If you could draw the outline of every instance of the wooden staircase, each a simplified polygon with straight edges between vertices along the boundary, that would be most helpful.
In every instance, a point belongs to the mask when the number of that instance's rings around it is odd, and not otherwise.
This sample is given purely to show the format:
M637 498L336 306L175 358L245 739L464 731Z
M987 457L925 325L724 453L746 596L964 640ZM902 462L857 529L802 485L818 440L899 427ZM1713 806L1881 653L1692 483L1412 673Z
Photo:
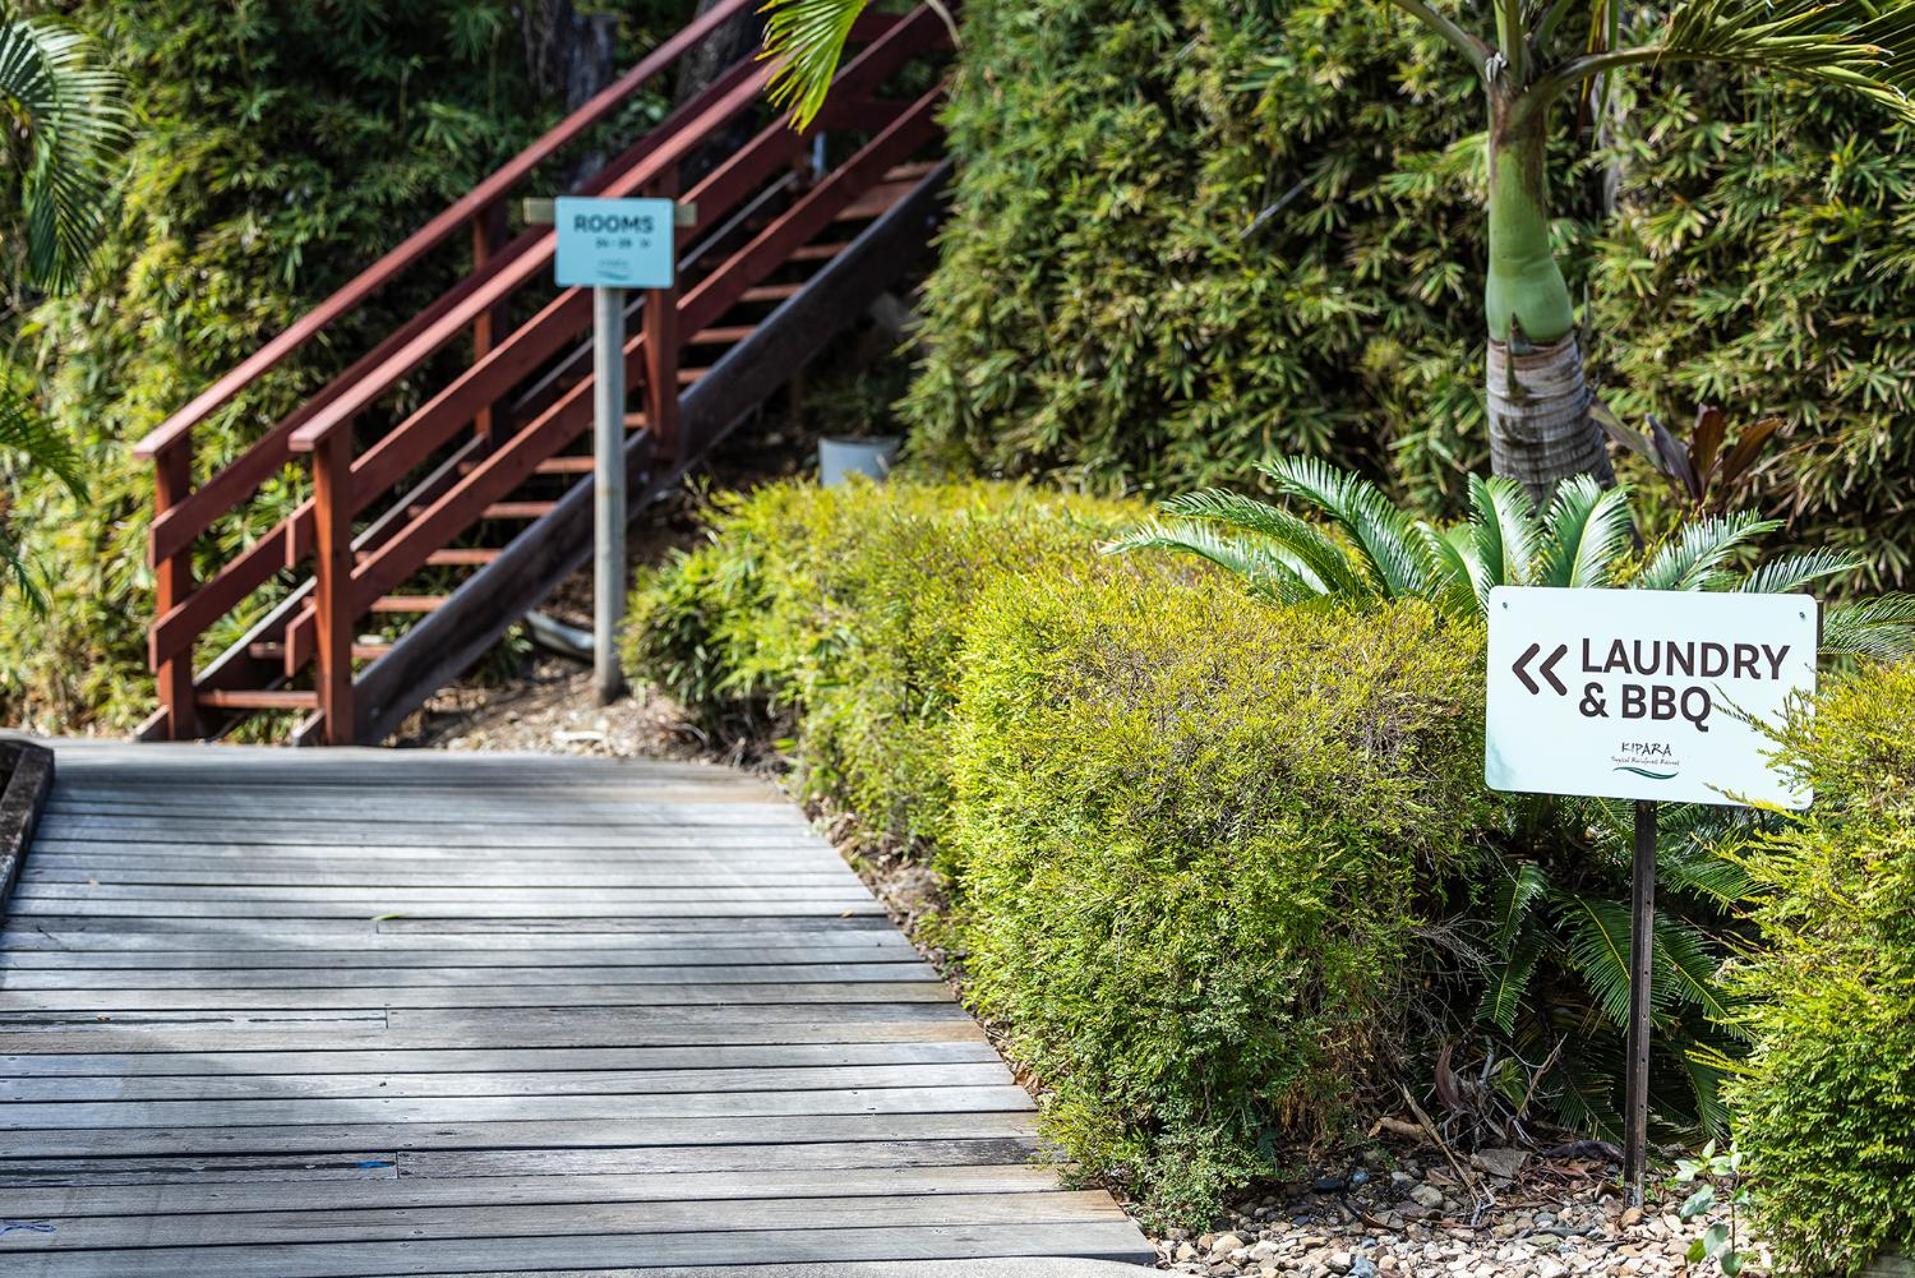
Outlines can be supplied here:
M135 447L157 470L149 553L157 588L148 646L161 704L139 735L154 740L220 735L255 712L293 712L296 743L376 743L478 657L590 555L591 294L552 286L550 227L504 236L508 208L542 166L604 122L719 26L758 0L724 0L657 48L623 77L182 408ZM679 285L672 293L633 295L625 356L636 409L626 416L631 511L638 514L918 260L936 223L946 174L934 115L943 94L931 69L948 41L945 24L926 6L907 14L861 19L825 112L803 132L762 105L768 65L749 57L730 67L580 186L578 194L672 196L694 206L692 225L679 229ZM225 464L196 481L192 429L463 229L470 232L470 270L455 284ZM284 480L287 467L310 470L310 498L235 554L214 550L222 525ZM680 184L680 168L743 125L756 129L692 184ZM222 649L207 637L255 614L260 618ZM449 351L463 337L470 349L447 377Z

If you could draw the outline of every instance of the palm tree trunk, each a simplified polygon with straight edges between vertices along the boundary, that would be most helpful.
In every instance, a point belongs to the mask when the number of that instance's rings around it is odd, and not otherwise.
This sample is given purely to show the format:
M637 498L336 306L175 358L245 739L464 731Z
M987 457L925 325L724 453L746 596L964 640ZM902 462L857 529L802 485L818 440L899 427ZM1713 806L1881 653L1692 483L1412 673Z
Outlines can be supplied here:
M1546 130L1540 112L1518 113L1503 92L1492 90L1489 154L1489 267L1485 298L1489 331L1487 393L1493 473L1520 481L1542 509L1546 507L1558 483L1577 474L1591 474L1607 485L1614 480L1602 433L1589 414L1590 397L1568 289L1550 247L1545 164Z

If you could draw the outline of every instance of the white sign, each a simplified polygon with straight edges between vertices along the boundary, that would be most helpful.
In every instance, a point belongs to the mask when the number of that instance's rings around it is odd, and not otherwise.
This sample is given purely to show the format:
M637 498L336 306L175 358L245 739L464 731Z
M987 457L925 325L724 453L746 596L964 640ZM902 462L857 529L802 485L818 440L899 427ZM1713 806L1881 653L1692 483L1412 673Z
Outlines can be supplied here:
M561 287L610 287L632 289L668 289L674 281L675 213L673 201L659 198L608 198L560 197L554 202L555 248L555 279Z
M1773 764L1774 743L1747 720L1777 722L1792 696L1814 692L1819 625L1816 601L1808 595L1498 587L1490 592L1485 781L1496 790L1724 804L1768 803L1791 808L1807 807L1811 796Z

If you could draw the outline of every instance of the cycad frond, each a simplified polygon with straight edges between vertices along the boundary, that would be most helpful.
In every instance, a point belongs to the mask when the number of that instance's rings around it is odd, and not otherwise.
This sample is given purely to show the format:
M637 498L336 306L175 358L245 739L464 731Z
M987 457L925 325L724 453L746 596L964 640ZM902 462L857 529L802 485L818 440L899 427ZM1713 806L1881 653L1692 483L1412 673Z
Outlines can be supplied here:
M1711 516L1687 524L1658 550L1643 571L1630 583L1634 588L1672 591L1707 590L1725 583L1728 575L1715 571L1735 550L1755 538L1781 527L1780 521L1762 519L1750 512L1738 512L1723 516Z
M1826 550L1815 550L1783 557L1760 566L1735 586L1738 591L1752 593L1788 593L1799 590L1817 580L1854 571L1861 567L1863 560L1849 553Z
M1239 493L1213 488L1168 498L1159 507L1167 515L1213 523L1263 537L1295 557L1323 592L1353 599L1373 596L1376 592L1357 571L1346 550L1318 528L1287 511Z
M1566 953L1571 965L1582 976L1601 1011L1613 1025L1622 1026L1628 1023L1630 995L1629 957L1631 924L1629 907L1622 902L1579 894L1564 894L1557 897L1558 909L1567 937Z
M1273 460L1259 468L1275 482L1281 492L1317 506L1342 527L1357 548L1374 581L1389 598L1402 598L1426 593L1430 574L1418 551L1409 519L1376 485L1358 475L1312 458L1293 457Z
M1632 523L1626 486L1620 485L1605 489L1590 476L1578 476L1559 485L1545 520L1546 544L1540 584L1562 587L1599 587L1609 584L1613 563L1630 536Z
M1657 910L1652 930L1655 938L1654 983L1658 988L1658 1003L1672 1001L1697 1007L1714 1022L1726 1026L1732 1024L1734 1018L1715 979L1720 965L1703 936L1692 927Z
M0 22L0 97L11 99L30 122L31 154L22 177L21 198L26 211L26 267L34 280L55 293L75 286L97 242L111 206L112 175L131 133L129 115L123 103L124 85L117 73L96 64L93 42L63 18L42 16Z
M1307 579L1275 549L1250 538L1226 534L1203 524L1194 522L1171 526L1153 523L1121 535L1103 547L1104 553L1122 553L1137 549L1161 549L1198 556L1240 577L1253 594L1277 603L1291 604L1322 596L1321 584Z
M1534 903L1547 894L1550 885L1547 876L1541 867L1531 862L1523 862L1512 869L1506 866L1492 899L1490 919L1493 925L1491 943L1498 954L1508 954Z
M1858 602L1834 606L1824 611L1823 620L1822 653L1827 654L1864 657L1893 661L1915 656L1915 594L1894 593Z
M1427 574L1425 593L1450 616L1461 617L1477 614L1479 606L1479 597L1485 588L1478 585L1481 572L1473 539L1466 525L1443 531L1420 519L1412 527L1413 535L1419 540Z
M1473 534L1484 575L1478 589L1482 607L1487 607L1488 590L1495 586L1519 586L1531 584L1531 573L1539 533L1534 504L1520 484L1501 476L1486 480L1472 474L1469 481Z
M779 60L767 86L767 96L775 107L788 107L794 124L801 128L810 124L824 104L854 24L868 6L870 0L767 0L765 6L764 56Z
M1504 1034L1513 1034L1517 1014L1532 979L1541 955L1541 945L1532 939L1525 939L1491 967L1484 992L1476 1010L1476 1018L1494 1025Z

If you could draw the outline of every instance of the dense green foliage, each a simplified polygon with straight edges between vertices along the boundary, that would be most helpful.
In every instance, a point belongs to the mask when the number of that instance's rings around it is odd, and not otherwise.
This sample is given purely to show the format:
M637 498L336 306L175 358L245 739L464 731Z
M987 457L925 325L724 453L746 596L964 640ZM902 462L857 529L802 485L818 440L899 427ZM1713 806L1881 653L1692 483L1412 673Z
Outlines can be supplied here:
M1476 209L1480 200L1479 91L1462 59L1385 5L1237 6L1217 0L981 3L966 6L965 63L948 116L961 168L955 215L927 295L924 368L905 406L921 454L994 472L1055 471L1096 484L1172 488L1239 474L1274 452L1305 452L1368 468L1426 505L1459 505L1486 449L1480 398L1484 248ZM1906 370L1915 354L1915 255L1903 209L1915 177L1908 126L1865 98L1738 72L1688 66L1628 76L1612 149L1586 159L1564 112L1555 162L1558 248L1583 310L1599 393L1626 419L1686 420L1699 400L1725 404L1744 420L1772 410L1788 417L1787 437L1749 483L1746 503L1789 519L1798 542L1858 550L1873 588L1909 585L1915 514L1895 495L1915 466L1915 406ZM1601 213L1601 168L1620 164L1623 196L1613 218Z
M1743 966L1736 983L1752 997L1747 1020L1757 1043L1748 1073L1732 1090L1738 1141L1749 1161L1764 1236L1790 1264L1811 1272L1855 1272L1880 1249L1915 1252L1915 664L1905 663L1838 683L1784 737L1788 757L1813 784L1817 801L1807 816L1748 850L1743 862L1758 890L1753 916L1766 944Z
M10 723L124 726L152 708L143 632L151 616L151 578L143 556L153 488L151 468L130 457L132 442L457 196L552 120L561 105L537 100L528 84L516 10L505 2L250 0L212 6L190 0L82 0L68 7L126 74L142 129L121 180L106 243L84 288L41 307L23 338L38 349L45 399L57 423L86 455L92 494L83 502L34 475L19 476L14 511L26 554L51 578L51 614L40 620L12 600L0 602L1 697ZM293 404L436 294L466 262L460 238L195 432L199 476L243 448ZM304 474L289 472L242 518L220 525L202 547L232 553L300 497ZM244 614L208 639L213 649L238 634ZM416 385L393 406L417 401Z
M741 700L758 697L796 710L805 788L843 803L874 832L903 839L940 828L948 811L948 735L960 641L971 602L999 576L1025 577L1057 565L1092 561L1097 540L1139 517L1135 506L1084 499L1047 498L1005 485L855 485L827 491L803 484L773 484L745 497L720 497L709 544L644 577L633 596L626 642L627 662L636 675L664 687L718 728Z
M969 639L949 851L977 1007L1008 1023L1013 1050L1046 1085L1049 1128L1073 1157L1125 1182L1164 1215L1203 1218L1226 1186L1270 1170L1269 1138L1336 1134L1361 1086L1387 1068L1393 1033L1407 1018L1418 885L1460 861L1490 799L1480 788L1479 633L1445 626L1427 605L1393 605L1377 613L1248 610L1209 580L1140 564L1093 579L1066 577L1008 584L982 602Z

